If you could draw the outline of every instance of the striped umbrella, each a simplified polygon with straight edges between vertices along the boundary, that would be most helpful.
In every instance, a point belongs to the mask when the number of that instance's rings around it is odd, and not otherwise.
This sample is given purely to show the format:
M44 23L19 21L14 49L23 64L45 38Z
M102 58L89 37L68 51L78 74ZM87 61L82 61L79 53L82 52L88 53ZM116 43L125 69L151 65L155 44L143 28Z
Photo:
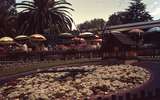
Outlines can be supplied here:
M128 32L129 33L144 33L144 31L140 29L133 29Z
M61 38L73 38L74 36L70 33L62 33L58 36Z
M44 35L38 34L34 34L30 36L30 39L33 41L46 41L47 40L46 37L42 36Z
M83 32L85 33L81 33L79 36L84 38L87 37L94 37L94 34L90 32Z
M1 38L0 39L0 44L4 45L8 45L13 44L15 43L13 38L9 37L3 37Z
M160 32L160 27L154 27L152 28L147 31L149 33Z

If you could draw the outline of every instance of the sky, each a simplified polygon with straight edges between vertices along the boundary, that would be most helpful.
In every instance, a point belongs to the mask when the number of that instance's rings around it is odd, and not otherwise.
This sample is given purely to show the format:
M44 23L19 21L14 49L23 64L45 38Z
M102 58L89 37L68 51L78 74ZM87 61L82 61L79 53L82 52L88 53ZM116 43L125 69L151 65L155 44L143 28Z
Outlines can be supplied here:
M108 20L108 17L115 12L120 11L124 11L129 5L130 0L65 0L71 3L72 4L72 8L76 10L70 13L72 13L72 17L75 22L75 24L79 24L85 22L83 21L90 20L96 18L103 18L104 20ZM160 0L144 0L142 1L146 4L147 8L147 12L148 10L152 16L153 16L155 20L158 19L160 19ZM24 0L22 0L17 0L17 2L20 2Z

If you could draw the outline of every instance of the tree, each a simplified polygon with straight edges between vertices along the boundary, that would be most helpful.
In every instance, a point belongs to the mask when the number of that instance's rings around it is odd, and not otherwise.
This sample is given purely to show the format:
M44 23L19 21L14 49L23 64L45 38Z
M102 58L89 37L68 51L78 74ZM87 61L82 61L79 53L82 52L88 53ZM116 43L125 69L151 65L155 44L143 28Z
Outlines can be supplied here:
M30 33L28 34L38 33L42 34L43 33L45 29L49 29L53 31L55 32L53 33L59 33L65 31L71 30L72 29L72 25L73 19L69 16L71 15L69 11L70 10L74 11L72 10L74 9L70 8L71 4L67 2L64 2L60 0L59 1L51 0L35 0L31 1L24 1L21 3L17 3L16 6L18 8L25 9L21 11L18 16L19 21L18 22L21 29L20 33Z
M146 5L141 1L143 0L131 0L130 4L131 4L127 10L126 8L127 13L128 13L126 17L127 23L141 22L146 21L151 21L152 19L151 14L150 16L149 12L146 11Z
M107 23L109 25L116 25L125 24L126 22L126 17L127 13L125 12L119 12L112 14L109 18L109 19Z
M138 22L151 21L152 19L151 14L150 16L149 12L146 11L146 5L141 1L143 0L131 0L129 8L122 12L118 12L113 14L109 17L108 24L110 25L114 25L125 24Z
M75 36L78 36L80 34L79 30L73 30L69 32L71 33L71 34Z
M96 29L100 30L104 27L105 21L102 19L92 19L94 20L86 21L83 23L78 25L79 30L85 30L92 29Z

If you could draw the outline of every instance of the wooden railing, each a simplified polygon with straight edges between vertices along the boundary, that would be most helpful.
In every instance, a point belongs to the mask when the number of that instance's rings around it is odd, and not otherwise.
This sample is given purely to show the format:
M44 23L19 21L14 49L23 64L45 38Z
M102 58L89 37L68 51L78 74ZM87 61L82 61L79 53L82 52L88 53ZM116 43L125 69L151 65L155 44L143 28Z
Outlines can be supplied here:
M129 51L121 51L114 53L116 52L107 52L100 49L95 49L93 50L80 50L82 51L75 50L59 51L55 51L39 52L12 52L8 53L5 55L0 55L0 62L5 61L26 61L31 60L29 61L36 60L40 61L43 60L58 60L56 59L65 60L75 59L88 58L99 58L106 59L110 58L125 59L132 59L138 57L135 55L128 55L127 52ZM157 50L156 52L153 50L140 50L142 51L137 51L137 55L143 57L147 57L147 56L151 57L155 57L159 55L160 55L160 50ZM143 53L138 53L141 52Z
M21 61L32 60L54 60L59 59L63 60L72 59L89 58L97 58L101 57L101 50L99 49L95 49L97 50L87 50L83 51L85 50L81 51L72 50L64 51L55 51L39 52L11 52L7 54L2 56L0 54L0 61L16 61L23 60Z

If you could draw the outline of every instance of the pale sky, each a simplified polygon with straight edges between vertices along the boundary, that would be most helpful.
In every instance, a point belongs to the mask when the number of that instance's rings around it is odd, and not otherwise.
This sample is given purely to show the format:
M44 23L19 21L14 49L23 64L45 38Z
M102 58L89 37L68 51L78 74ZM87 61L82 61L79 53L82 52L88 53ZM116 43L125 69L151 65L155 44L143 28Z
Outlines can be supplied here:
M65 0L67 1L71 3L72 3L72 8L76 10L74 12L70 12L72 13L72 17L74 20L76 24L82 23L87 20L90 20L96 18L102 18L106 20L107 20L109 16L115 12L120 11L126 10L124 9L127 8L129 4L130 0ZM155 19L160 19L160 0L143 0L143 1L147 6L147 11L151 12L150 13L154 18ZM24 0L22 0L17 0L17 2L20 2Z

